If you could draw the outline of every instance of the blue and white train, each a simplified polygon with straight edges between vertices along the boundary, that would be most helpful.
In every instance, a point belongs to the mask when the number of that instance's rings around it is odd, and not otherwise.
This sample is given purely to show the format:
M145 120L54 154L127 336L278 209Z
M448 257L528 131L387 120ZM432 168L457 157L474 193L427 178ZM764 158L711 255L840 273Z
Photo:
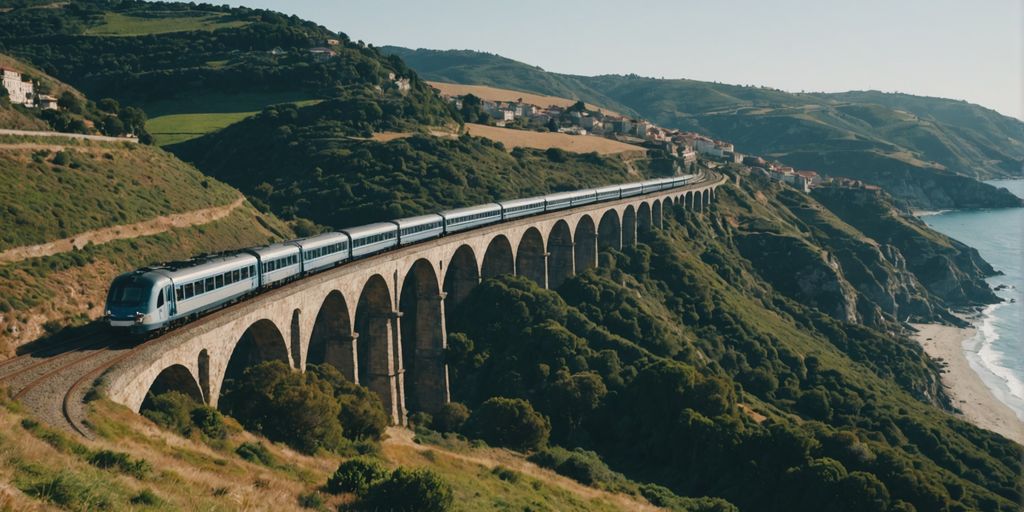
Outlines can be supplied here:
M529 198L508 200L350 228L261 247L245 249L235 253L195 258L191 260L144 268L118 276L112 282L106 303L106 315L111 326L138 334L162 330L194 320L202 314L282 284L345 262L391 249L498 222L598 202L609 201L687 185L698 179L694 174L553 194Z

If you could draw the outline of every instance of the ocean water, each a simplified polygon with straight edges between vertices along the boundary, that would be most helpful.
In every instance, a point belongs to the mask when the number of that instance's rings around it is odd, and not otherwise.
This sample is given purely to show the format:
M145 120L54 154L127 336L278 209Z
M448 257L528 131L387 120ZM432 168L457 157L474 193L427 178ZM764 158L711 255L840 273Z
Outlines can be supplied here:
M1024 422L1024 306L1024 221L1024 208L973 211L947 211L923 216L922 220L936 230L977 249L983 258L1004 274L988 279L989 283L1004 302L986 307L978 318L971 320L977 328L977 335L963 342L963 349L972 368L977 372L999 400L1008 405ZM1001 180L988 182L996 186L1003 187L1024 198L1024 180Z

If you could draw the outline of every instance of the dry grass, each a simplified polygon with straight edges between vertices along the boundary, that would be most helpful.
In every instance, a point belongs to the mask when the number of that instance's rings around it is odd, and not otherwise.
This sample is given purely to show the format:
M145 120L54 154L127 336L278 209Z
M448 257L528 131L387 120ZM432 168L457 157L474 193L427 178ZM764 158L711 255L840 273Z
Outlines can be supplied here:
M93 510L101 503L105 510L139 510L130 500L145 490L158 497L159 505L141 509L226 511L230 510L277 511L302 510L297 497L319 489L343 458L330 454L307 456L244 432L232 434L224 446L212 447L198 440L184 438L164 430L123 407L104 400L90 403L89 420L98 435L93 441L39 427L32 431L22 427L23 412L0 396L0 510L51 510L54 504L21 491L63 475L73 482L68 508L75 510ZM503 449L460 447L448 448L414 444L410 431L390 428L381 452L388 466L424 466L435 471L452 486L456 496L454 511L513 509L610 512L630 510L655 510L641 499L587 487L529 463L521 455ZM89 465L87 454L108 449L148 463L152 469L142 475L133 476ZM275 459L273 468L249 462L234 453L235 447L244 442L262 442ZM327 511L354 500L352 495L334 496L323 494ZM519 477L507 478L492 471L497 465L515 472Z
M431 86L440 90L443 95L456 96L472 94L485 100L496 101L516 101L520 99L526 103L542 107L547 107L552 105L567 107L575 104L578 100L505 89L481 85L474 85L456 84L428 81ZM590 104L586 104L588 109L602 112L608 115L622 116L617 112Z
M621 154L625 156L630 153L643 155L647 152L644 148L597 136L583 136L558 133L529 131L503 128L477 124L466 124L466 128L471 135L482 137L503 143L507 148L522 147L540 149L558 148L567 151L581 153L597 152L601 154Z

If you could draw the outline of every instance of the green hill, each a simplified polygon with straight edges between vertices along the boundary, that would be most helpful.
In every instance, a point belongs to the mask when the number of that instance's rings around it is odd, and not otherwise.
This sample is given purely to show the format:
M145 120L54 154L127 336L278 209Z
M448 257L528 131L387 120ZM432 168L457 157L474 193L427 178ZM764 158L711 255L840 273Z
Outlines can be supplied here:
M410 79L410 90L401 92L415 103L441 113L438 124L448 121L446 109L399 59L382 57L377 50L349 40L347 36L303 20L267 10L175 3L75 0L45 9L21 7L0 14L0 49L34 64L96 98L111 97L126 105L137 105L149 113L158 144L172 144L214 131L276 103L359 96L375 92L397 95L397 79ZM315 47L333 55L311 53Z
M291 236L289 226L247 204L235 207L240 192L197 171L168 153L142 144L87 141L49 137L1 136L0 141L0 175L7 184L0 193L2 208L0 255L10 250L20 251L13 261L0 260L0 351L7 355L16 347L58 329L99 317L109 281L118 273L152 263L252 245ZM68 243L68 248L51 250L39 245L74 238L97 232L106 243L85 245ZM162 216L181 216L180 227L132 227ZM189 212L221 209L219 216L202 215L190 220Z
M809 166L833 175L854 175L886 187L913 208L939 208L1018 205L1020 201L991 187L956 178L956 174L977 179L1020 176L1024 154L1024 123L976 105L944 99L872 92L855 92L835 94L809 94L681 79L671 80L648 78L631 75L577 76L554 73L491 54L468 51L443 51L387 47L383 50L400 56L426 79L488 85L580 99L629 113L633 112L666 127L700 131L735 143L739 151L773 157L793 165ZM915 182L936 181L940 187L903 187L897 180ZM898 179L883 170L876 173L876 167L901 167L905 172Z

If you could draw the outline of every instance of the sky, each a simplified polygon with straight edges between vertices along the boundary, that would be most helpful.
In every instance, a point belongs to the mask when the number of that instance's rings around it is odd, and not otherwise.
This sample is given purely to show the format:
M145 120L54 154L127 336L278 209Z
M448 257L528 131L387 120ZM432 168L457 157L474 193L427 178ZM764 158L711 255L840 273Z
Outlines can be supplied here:
M1024 51L1024 0L987 0L976 2L941 0L817 0L708 0L694 1L520 0L503 2L491 0L401 1L303 0L247 0L243 5L272 9L306 18L367 43L433 49L469 49L494 53L556 72L586 75L635 73L643 76L693 79L734 84L767 86L790 91L838 91L872 89L967 100L1024 120Z

